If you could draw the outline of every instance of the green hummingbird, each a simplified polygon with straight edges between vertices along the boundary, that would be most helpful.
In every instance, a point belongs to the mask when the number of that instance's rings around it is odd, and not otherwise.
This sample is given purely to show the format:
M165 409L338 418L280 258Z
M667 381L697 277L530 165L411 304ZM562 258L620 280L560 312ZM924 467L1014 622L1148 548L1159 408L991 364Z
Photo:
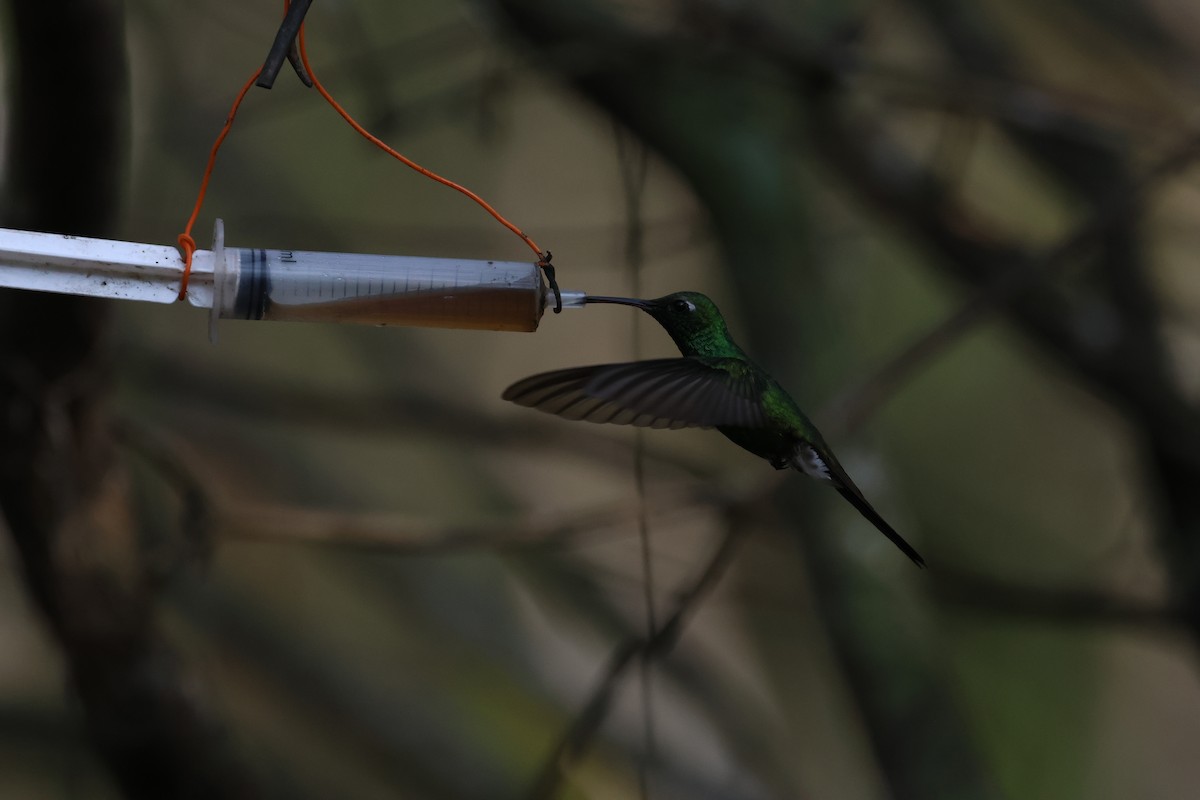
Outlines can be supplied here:
M919 567L925 560L872 507L838 461L820 433L787 392L734 342L717 307L706 295L694 292L680 292L651 300L588 295L585 302L629 305L647 312L667 331L684 357L570 368L530 376L508 387L502 399L574 420L658 428L713 427L739 446L767 460L776 469L792 468L832 486Z

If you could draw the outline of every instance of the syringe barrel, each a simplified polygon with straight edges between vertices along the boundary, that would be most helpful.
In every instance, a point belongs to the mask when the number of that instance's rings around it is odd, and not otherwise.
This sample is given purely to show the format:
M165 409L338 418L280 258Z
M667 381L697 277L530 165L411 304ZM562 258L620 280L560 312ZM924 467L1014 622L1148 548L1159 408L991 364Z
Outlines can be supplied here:
M486 261L238 248L226 248L214 271L214 283L221 283L219 316L231 319L364 323L374 325L431 327L509 331L535 331L546 305L546 291L540 269L535 263Z

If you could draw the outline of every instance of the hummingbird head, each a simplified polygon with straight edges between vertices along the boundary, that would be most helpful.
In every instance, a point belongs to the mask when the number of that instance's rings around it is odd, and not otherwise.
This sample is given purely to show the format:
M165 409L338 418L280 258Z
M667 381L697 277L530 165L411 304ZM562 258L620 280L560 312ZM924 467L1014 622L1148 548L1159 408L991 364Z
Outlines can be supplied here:
M685 356L702 355L714 355L732 343L722 316L716 305L706 295L695 292L677 292L666 296L650 300L628 298L588 296L586 302L609 303L628 305L642 309L655 319L668 333Z

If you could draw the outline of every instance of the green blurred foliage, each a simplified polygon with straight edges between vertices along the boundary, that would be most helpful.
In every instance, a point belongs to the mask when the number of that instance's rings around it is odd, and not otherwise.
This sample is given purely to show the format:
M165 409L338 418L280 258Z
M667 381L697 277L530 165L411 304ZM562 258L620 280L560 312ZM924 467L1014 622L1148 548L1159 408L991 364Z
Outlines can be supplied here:
M1001 316L980 323L892 395L861 429L833 443L867 494L934 566L919 574L835 497L805 490L804 501L823 510L802 527L778 508L750 525L748 540L714 593L704 599L674 652L654 664L651 691L657 761L650 797L867 798L889 796L859 692L831 643L831 629L852 625L895 679L872 690L903 701L913 669L935 678L985 776L980 796L1053 799L1193 796L1200 768L1179 743L1200 741L1200 704L1193 642L1127 627L1064 623L938 591L942 582L977 574L1009 587L1098 590L1151 603L1165 600L1164 578L1151 537L1155 501L1139 467L1138 441L1120 418ZM614 647L644 630L643 579L636 525L622 523L518 548L476 544L435 553L264 540L233 524L217 527L210 558L189 558L172 572L161 612L199 687L223 714L245 755L294 797L523 797L597 682ZM546 317L537 335L224 322L216 348L205 342L206 315L190 309L122 306L117 334L115 412L168 435L228 510L401 515L431 539L455 526L509 524L637 504L630 432L586 429L504 405L498 395L509 382L542 369L630 358L674 353L659 329L609 307ZM1144 160L1187 130L1193 116L1200 21L1185 3L987 2L964 12L1008 47L1018 79L955 74L920 3L771 3L762 11L813 43L850 35L869 68L852 80L863 106L884 114L905 154L953 179L958 196L995 229L1035 250L1056 243L1085 213L1000 128L1004 111L1064 107ZM477 190L554 253L562 286L620 295L633 283L623 255L627 230L613 124L495 30L485 4L316 3L307 38L314 67L342 102L401 152ZM743 162L802 193L803 270L762 288L762 303L804 319L769 340L702 207L684 180L654 153L641 199L646 255L639 282L650 297L683 288L708 291L807 408L817 412L959 306L964 296L903 233L862 206L821 160L799 146L784 164L747 139ZM196 240L221 216L231 245L522 260L522 245L467 201L371 150L286 70L271 93L253 90L221 155ZM260 61L277 23L277 5L144 1L128 7L133 91L132 152L123 237L170 243L185 222L208 148L236 90ZM84 744L56 653L21 591L15 556L4 552L0 610L0 797L106 798L115 794ZM710 432L649 432L643 437L659 619L715 549L726 523L710 506L669 507L681 486L740 492L777 480L767 467ZM1143 235L1147 262L1171 312L1170 344L1194 352L1193 180L1185 177L1159 196ZM635 796L645 710L631 669L593 747L569 768L564 798ZM826 539L847 564L845 617L828 617L795 534ZM135 472L155 542L184 554L170 488L144 463ZM913 724L910 745L942 752L939 736ZM767 89L728 114L754 114L777 97ZM1200 386L1192 357L1175 363L1182 384ZM774 135L786 140L795 121L781 117Z

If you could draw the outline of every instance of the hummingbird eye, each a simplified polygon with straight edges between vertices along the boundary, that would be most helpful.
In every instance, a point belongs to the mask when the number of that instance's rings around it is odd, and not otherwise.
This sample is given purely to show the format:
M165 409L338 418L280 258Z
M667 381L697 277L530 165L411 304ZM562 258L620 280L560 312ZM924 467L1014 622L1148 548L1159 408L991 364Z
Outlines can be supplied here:
M680 312L692 312L696 310L696 306L690 301L683 299L679 299L672 303L673 310Z

